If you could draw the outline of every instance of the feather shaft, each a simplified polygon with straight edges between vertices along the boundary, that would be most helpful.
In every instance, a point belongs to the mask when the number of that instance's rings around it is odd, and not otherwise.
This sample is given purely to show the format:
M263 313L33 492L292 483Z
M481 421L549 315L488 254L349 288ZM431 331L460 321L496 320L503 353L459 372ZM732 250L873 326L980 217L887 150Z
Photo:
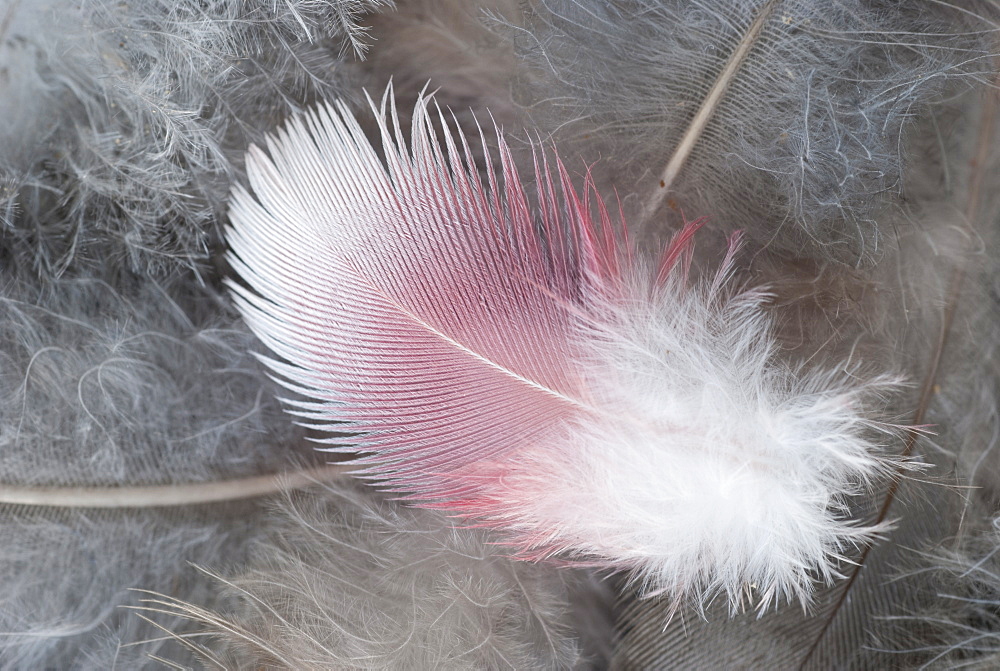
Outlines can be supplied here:
M695 147L738 71L760 36L766 22L781 0L768 0L760 9L758 14L747 30L745 35L738 43L734 51L677 145L661 175L658 188L654 188L653 194L644 207L642 220L647 221L655 215Z
M29 487L0 485L0 504L53 507L58 508L144 508L201 505L268 496L291 490L314 486L343 476L351 470L345 466L326 465L273 475L265 475L220 481L186 484L109 487Z

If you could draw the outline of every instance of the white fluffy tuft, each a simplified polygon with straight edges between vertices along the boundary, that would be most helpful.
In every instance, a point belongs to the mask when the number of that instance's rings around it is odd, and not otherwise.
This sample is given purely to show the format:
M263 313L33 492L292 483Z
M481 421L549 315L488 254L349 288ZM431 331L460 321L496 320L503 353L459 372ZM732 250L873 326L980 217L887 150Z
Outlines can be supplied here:
M590 358L581 366L603 414L568 427L563 446L523 457L533 461L508 480L501 506L518 523L552 532L537 536L536 549L612 559L615 566L630 568L646 594L691 597L702 606L721 593L735 612L749 600L763 610L771 604L794 599L808 603L816 577L828 584L840 575L836 567L850 551L870 542L886 525L864 526L851 517L850 498L865 493L894 466L875 438L893 433L890 427L871 420L871 413L901 381L893 376L852 377L849 371L808 370L781 365L763 304L768 296L755 290L733 295L717 288L701 291L674 286L658 301L637 303L614 317L615 333L588 334Z

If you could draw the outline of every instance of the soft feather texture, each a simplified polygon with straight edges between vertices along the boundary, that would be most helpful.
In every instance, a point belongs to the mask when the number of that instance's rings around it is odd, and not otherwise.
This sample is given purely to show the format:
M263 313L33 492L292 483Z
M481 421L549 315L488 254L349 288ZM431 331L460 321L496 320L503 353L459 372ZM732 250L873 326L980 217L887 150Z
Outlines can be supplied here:
M360 16L364 10L388 6L386 2L294 0L288 2L198 1L164 2L149 0L125 3L107 1L15 0L2 7L0 107L5 126L0 131L0 175L17 186L19 216L3 220L10 243L20 241L32 251L22 253L42 274L58 274L72 264L100 267L110 262L133 271L161 274L204 265L218 239L217 218L246 144L309 101L344 93L350 70L339 58L347 43L362 47Z
M924 548L902 568L907 577L916 576L925 581L923 602L916 608L895 610L890 621L897 629L888 640L898 656L919 656L923 668L995 668L1000 660L998 640L1000 608L997 555L1000 550L1000 533L998 483L1000 427L1000 314L997 310L998 283L997 224L1000 220L997 161L992 138L1000 137L1000 113L996 91L990 91L979 108L968 108L958 121L968 121L968 129L981 128L972 152L976 158L954 172L957 183L946 190L961 200L977 199L973 220L964 222L972 251L966 264L965 300L957 311L955 340L947 356L936 405L936 418L952 430L934 443L955 466L963 502L963 523L946 542ZM968 189L968 181L979 180L978 188Z
M286 469L303 436L278 418L279 409L263 386L268 382L248 351L252 336L227 311L219 296L191 287L164 286L134 277L117 288L96 277L61 278L40 287L7 267L0 297L0 462L0 501L6 484L62 487L184 483L225 479ZM0 666L11 668L129 668L141 667L148 655L167 645L150 628L118 608L136 600L126 590L139 586L170 591L189 599L207 599L206 580L180 580L189 562L219 563L243 558L248 521L257 516L257 505L253 503L147 510L68 509L0 505L0 572L3 596L0 600Z
M931 608L899 614L895 621L905 632L899 645L901 653L921 652L924 662L920 669L993 669L1000 664L1000 546L1000 519L994 518L991 525L972 530L961 542L925 554L919 571L929 575L930 588L936 597Z
M206 470L222 469L234 475L255 472L265 461L273 465L286 461L272 452L271 444L287 444L301 433L274 421L279 408L263 385L267 382L249 351L253 338L213 292L164 286L134 279L135 288L117 288L97 278L63 278L44 287L7 283L0 301L0 337L7 345L0 354L0 413L6 419L0 427L0 447L4 455L4 479L21 484L107 484L202 480Z
M195 621L197 634L188 638L206 660L206 668L243 669L568 669L583 663L571 624L569 591L576 577L569 572L553 572L508 558L482 533L462 529L438 513L404 507L356 484L344 483L297 494L282 502L263 523L265 531L255 543L249 568L235 575L221 577L233 604L225 611L209 611L192 604L145 595L150 614L165 612Z
M728 617L725 604L716 603L707 608L703 619L680 612L664 626L671 609L668 602L637 598L625 590L620 608L620 637L611 669L769 668L807 670L913 668L907 664L921 659L917 655L907 658L896 652L895 625L889 618L928 604L926 576L900 576L904 568L912 564L917 552L927 549L929 539L940 540L952 532L960 498L939 485L910 481L906 481L897 493L889 517L895 520L894 528L864 556L864 567L856 580L843 579L818 590L807 612L789 603L761 616L750 612ZM855 510L864 519L871 519L876 512L870 508ZM857 567L846 561L839 569L847 576ZM856 552L849 558L856 563L863 555Z
M409 150L391 110L379 112L386 169L344 106L324 107L295 120L269 143L270 157L251 149L247 169L256 199L237 189L231 213L232 266L253 291L233 283L235 300L250 326L283 361L267 360L286 385L316 401L291 403L314 426L362 432L354 438L330 438L337 451L366 452L364 473L415 500L460 511L499 527L527 558L578 557L600 566L632 569L646 591L705 603L720 592L735 609L747 595L762 608L777 600L808 600L814 577L828 582L837 575L833 565L845 550L867 542L876 530L848 519L847 497L864 491L890 464L872 434L891 431L870 419L894 378L794 368L779 359L759 290L738 291L728 282L736 241L714 275L688 287L687 271L697 224L688 224L654 264L628 244L602 205L574 191L565 168L556 158L557 188L543 162L537 175L540 221L537 231L518 174L501 137L502 186L488 163L484 187L468 154L454 144L445 124L443 151L422 101L418 101Z
M912 454L926 465L920 476L892 491L876 490L857 513L864 519L876 519L884 505L883 519L896 520L886 538L842 568L850 578L817 593L807 617L788 607L759 619L745 616L725 623L721 607L709 612L708 623L690 618L662 625L671 605L624 598L620 623L622 637L613 666L617 668L705 668L728 667L824 669L916 668L937 654L936 639L920 622L920 613L933 618L950 611L948 594L940 592L932 558L946 554L958 538L979 526L983 511L995 511L998 421L997 345L995 225L1000 204L994 144L997 120L986 91L959 99L922 123L920 151L912 153L906 191L914 195L909 204L908 220L899 224L898 242L875 269L864 271L771 259L757 267L766 267L786 325L781 338L792 349L827 357L840 350L868 360L891 361L916 384L895 406L910 423L928 425L928 432L913 443ZM957 272L965 276L961 286L954 285Z
M516 70L515 50L511 41L491 30L492 21L487 16L519 17L520 13L517 0L499 0L483 4L466 0L408 0L393 11L372 15L370 37L378 45L359 66L372 74L369 90L383 90L391 81L396 99L407 102L398 110L405 126L411 102L424 90L434 90L434 100L453 115L457 126L467 133L476 133L478 119L490 118L501 128L515 129L523 126L523 115L514 103L512 92ZM477 164L484 165L487 157L477 152Z
M303 466L303 432L289 425L274 399L265 373L249 352L255 341L214 286L221 279L210 249L218 244L219 214L248 139L317 97L342 93L350 68L341 61L347 19L380 3L330 2L207 2L16 0L0 3L0 344L0 501L11 487L48 486L75 493L78 488L188 485L273 473ZM119 607L138 600L128 589L143 586L209 605L216 603L206 580L190 574L187 562L224 567L243 561L261 506L253 502L134 510L0 505L0 669L77 669L150 668L154 653L185 659L159 631Z
M674 210L712 214L720 226L744 228L758 242L791 255L858 263L878 259L890 230L878 223L899 201L908 130L928 105L951 95L955 85L971 84L991 70L992 11L980 3L902 2L875 0L728 0L713 2L642 0L540 0L513 34L528 66L523 99L535 121L569 139L592 160L600 154L621 192L635 194L644 207L664 201ZM711 116L675 179L662 175L701 109L711 109ZM742 44L750 48L729 77L722 74ZM705 106L720 80L727 83L717 104Z
M731 0L675 3L405 1L397 15L364 17L377 4L322 0L255 3L209 2L10 0L0 3L0 294L15 300L16 322L0 326L0 388L13 394L0 419L8 437L24 416L28 450L41 449L40 459L5 445L0 457L29 482L112 482L97 466L148 482L204 481L286 467L285 454L300 437L273 408L258 368L227 347L249 346L248 336L209 289L225 270L216 242L229 185L240 174L244 147L289 113L325 96L361 99L360 81L377 91L394 77L397 99L408 109L427 79L471 139L488 108L505 129L519 131L530 113L534 135L559 135L561 153L600 159L592 169L606 198L616 192L627 212L641 209L665 164L677 126L643 123L634 112L664 103L663 76L689 72L680 67L638 67L635 57L652 54L666 63L692 63L689 33L663 29L662 18L673 11L681 26L699 23L693 51L710 70L688 98L703 96L748 20ZM782 359L807 359L821 368L868 360L920 383L932 359L952 269L971 262L926 416L935 434L920 439L914 452L935 466L898 493L885 519L900 519L889 537L843 573L859 577L817 592L807 618L798 605L730 618L724 598L706 607L707 623L681 610L663 633L671 602L635 601L626 589L618 663L625 668L778 666L820 668L913 667L951 646L955 656L937 659L937 666L973 659L967 626L981 642L996 634L989 603L955 611L952 595L989 596L967 567L954 571L954 590L919 590L949 570L942 538L954 533L970 567L993 548L965 541L997 507L996 289L991 287L995 210L984 206L983 229L969 230L968 175L976 171L975 131L977 100L952 101L951 94L996 68L980 56L995 50L994 3L810 2L779 2L739 79L749 74L762 82L725 133L718 123L701 134L685 170L698 166L701 151L715 167L701 183L681 173L666 207L711 216L711 226L747 229L752 241L734 263L735 282L767 283ZM151 653L192 664L161 632L115 606L138 601L124 587L148 587L218 612L224 605L187 560L232 576L248 555L246 540L266 528L256 503L155 511L0 509L0 633L0 668L161 668ZM811 46L785 65L818 68L812 78L782 77L774 35ZM370 26L370 61L356 66L339 17ZM719 263L722 237L701 234L692 267L709 277ZM901 616L945 619L951 632L900 622L920 639L893 637L886 624ZM85 448L75 453L72 441L46 442L47 425L79 427ZM833 110L809 104L811 163L800 167L805 102L832 101ZM811 27L871 23L891 34L825 33ZM501 15L516 31L484 36L476 17ZM917 387L893 403L892 417L912 418ZM109 395L74 397L74 380L90 393L103 369ZM511 107L509 84L517 75L532 80L519 90L525 109ZM175 449L161 455L142 427L163 432ZM876 269L837 267L826 259L854 261L882 258ZM27 378L29 397L46 416L16 403L18 385ZM801 174L770 174L761 159L805 169ZM880 488L853 507L859 517L885 497ZM205 435L168 423L189 411ZM262 388L260 413L223 429L255 402ZM913 570L920 552L927 555L936 571ZM530 72L518 69L512 54L532 56ZM738 83L723 96L722 108L740 97ZM192 633L177 619L162 622L178 634ZM223 382L229 401L212 396L214 382ZM477 165L485 175L486 156L473 141ZM794 202L812 203L793 224ZM1000 191L986 178L983 188L993 202ZM601 627L584 635L607 645ZM670 229L670 215L645 223ZM102 443L102 427L115 437L114 448ZM554 70L577 95L567 99ZM862 8L854 16L828 10ZM532 58L545 50L551 64ZM816 234L802 252L798 241Z

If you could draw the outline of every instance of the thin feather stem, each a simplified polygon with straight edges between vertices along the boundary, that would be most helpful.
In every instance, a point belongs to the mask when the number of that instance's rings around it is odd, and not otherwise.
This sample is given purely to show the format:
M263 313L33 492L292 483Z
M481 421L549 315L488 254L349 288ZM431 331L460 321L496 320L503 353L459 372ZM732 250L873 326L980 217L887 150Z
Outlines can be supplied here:
M338 479L351 470L349 466L333 464L297 470L285 473L256 476L229 480L178 485L158 485L127 487L22 487L0 484L0 504L76 508L143 508L200 505L268 496L286 491L301 489Z
M732 81L759 37L767 20L780 0L768 0L761 8L757 16L736 48L695 115L670 158L660 177L658 188L654 188L652 196L646 203L642 219L645 223L655 214L692 152Z

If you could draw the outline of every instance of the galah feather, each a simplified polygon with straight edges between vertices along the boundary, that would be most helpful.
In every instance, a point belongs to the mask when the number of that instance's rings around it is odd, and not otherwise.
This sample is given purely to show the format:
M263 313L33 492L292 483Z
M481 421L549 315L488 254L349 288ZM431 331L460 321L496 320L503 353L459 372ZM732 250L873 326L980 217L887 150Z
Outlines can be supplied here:
M697 222L686 224L655 260L647 258L603 205L588 175L578 191L564 163L536 150L534 186L527 189L498 130L498 165L476 165L466 139L455 138L444 116L418 101L408 142L387 96L375 113L382 145L374 148L343 102L323 105L294 119L246 158L251 192L237 187L231 204L230 259L239 279L229 283L246 322L276 357L265 360L277 377L300 397L287 402L309 425L332 432L329 450L356 454L357 473L419 505L448 509L496 532L524 559L579 562L629 572L647 593L700 604L724 594L735 609L749 597L762 608L781 599L807 602L814 584L833 580L843 556L879 530L850 519L849 500L892 469L882 439L891 431L871 418L895 379L885 374L862 382L842 371L809 370L782 360L765 307L767 291L733 286L733 259L740 244L734 235L715 273L698 282L687 277Z

